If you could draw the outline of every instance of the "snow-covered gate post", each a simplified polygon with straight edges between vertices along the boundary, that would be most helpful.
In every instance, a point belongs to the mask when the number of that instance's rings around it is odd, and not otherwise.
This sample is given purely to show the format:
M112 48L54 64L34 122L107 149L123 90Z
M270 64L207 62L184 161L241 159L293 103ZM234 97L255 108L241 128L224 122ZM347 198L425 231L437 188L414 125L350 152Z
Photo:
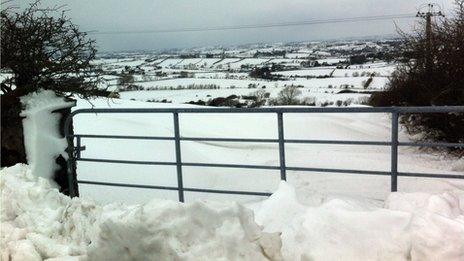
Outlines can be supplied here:
M31 169L32 174L39 177L47 179L56 184L62 194L73 196L78 196L77 185L75 177L75 168L69 168L68 162L74 151L69 151L69 133L73 132L70 124L65 123L70 120L71 108L76 105L76 101L73 99L56 95L54 91L50 90L40 90L29 94L20 98L22 109L21 113L25 147L27 162ZM72 176L74 182L69 182Z

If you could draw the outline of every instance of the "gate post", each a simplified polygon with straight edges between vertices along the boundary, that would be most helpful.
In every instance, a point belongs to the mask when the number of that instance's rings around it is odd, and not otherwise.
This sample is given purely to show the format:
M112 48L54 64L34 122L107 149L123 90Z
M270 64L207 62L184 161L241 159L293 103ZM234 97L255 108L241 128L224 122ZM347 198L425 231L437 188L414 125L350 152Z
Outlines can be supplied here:
M398 113L396 110L392 112L391 139L391 192L395 192L397 191L397 187L398 165Z
M75 186L77 183L76 179L77 175L76 170L76 165L74 147L74 140L72 136L71 137L67 136L66 138L67 142L68 145L66 150L68 155L68 158L66 162L67 166L67 183L69 188L68 192L70 197L78 197L79 195L78 191L76 191Z
M182 169L181 153L180 134L179 121L178 112L173 112L174 128L175 141L176 161L177 174L178 188L178 194L179 200L180 202L184 202L183 178Z
M67 189L66 194L72 197L79 197L79 192L77 178L76 152L74 141L73 115L74 117L75 113L68 107L65 112L60 123L60 128L65 139L66 139L67 145L66 151L67 155L67 159L63 158L63 165L66 170L61 176L66 175L66 177L63 177L63 183L66 183ZM80 139L78 140L79 146L76 150L80 150Z
M283 119L283 115L282 111L277 113L278 119L278 126L279 146L279 154L280 168L281 180L287 181L286 174L286 170L285 155L285 151L284 132Z

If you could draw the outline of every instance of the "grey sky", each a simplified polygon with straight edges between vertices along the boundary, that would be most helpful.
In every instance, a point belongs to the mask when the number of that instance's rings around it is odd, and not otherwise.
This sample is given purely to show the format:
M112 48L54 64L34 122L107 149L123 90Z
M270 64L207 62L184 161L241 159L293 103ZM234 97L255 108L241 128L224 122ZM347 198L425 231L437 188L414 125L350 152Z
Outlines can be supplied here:
M127 0L65 0L61 1L43 0L43 5L56 5L66 4L70 10L69 15L82 30L117 31L173 29L197 27L226 26L249 24L258 24L301 21L319 19L396 14L413 13L417 12L417 7L428 2L423 0L283 0ZM223 45L230 45L259 42L282 42L340 38L390 34L395 33L395 26L391 21L377 21L313 25L273 28L219 31L150 34L106 35L92 35L97 41L100 50L128 50L178 48L200 46ZM410 28L414 23L415 19L397 20L397 24L404 29ZM438 4L442 5L446 13L451 9L453 0L433 0ZM20 6L24 7L30 1L18 0Z

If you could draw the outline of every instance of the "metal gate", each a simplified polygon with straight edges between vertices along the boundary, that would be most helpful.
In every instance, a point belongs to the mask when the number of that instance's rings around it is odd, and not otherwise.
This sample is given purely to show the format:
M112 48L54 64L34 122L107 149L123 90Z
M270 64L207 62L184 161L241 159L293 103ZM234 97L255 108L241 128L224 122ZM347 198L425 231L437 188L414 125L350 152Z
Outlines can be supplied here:
M71 172L75 170L76 161L98 162L105 163L158 165L165 165L176 166L177 174L177 187L103 182L87 180L78 180L77 183L85 184L125 187L145 188L165 190L177 190L179 201L184 202L184 192L198 192L247 195L269 196L271 193L261 192L222 190L203 188L194 188L184 187L182 170L183 166L252 169L280 170L280 180L287 180L286 171L300 171L370 175L378 175L391 176L391 192L397 191L398 181L398 176L410 177L464 179L464 175L398 172L398 146L438 147L455 147L464 148L464 143L422 142L398 142L398 119L401 114L436 113L464 113L464 106L442 106L436 107L358 107L341 108L337 107L273 108L246 108L242 109L230 108L171 108L83 109L76 110L66 119L64 132L69 144L68 150L72 152L68 160L68 180L70 187L70 196L76 195L72 185L75 181ZM391 115L391 141L323 140L284 139L284 117L285 113L297 113L301 114L312 113L386 113ZM382 171L347 169L315 168L292 166L287 166L285 159L285 147L286 143L313 144L387 146L391 147L390 171ZM179 120L179 114L206 114L209 113L236 114L275 114L277 118L278 137L273 139L186 137L181 135ZM71 119L79 114L91 114L135 113L140 114L173 114L174 136L137 136L115 135L70 134ZM239 142L268 143L277 143L279 150L279 166L235 164L219 164L182 161L181 141ZM93 158L81 158L81 151L86 148L81 143L81 138L110 139L156 140L167 140L175 142L176 162L150 161L116 160Z

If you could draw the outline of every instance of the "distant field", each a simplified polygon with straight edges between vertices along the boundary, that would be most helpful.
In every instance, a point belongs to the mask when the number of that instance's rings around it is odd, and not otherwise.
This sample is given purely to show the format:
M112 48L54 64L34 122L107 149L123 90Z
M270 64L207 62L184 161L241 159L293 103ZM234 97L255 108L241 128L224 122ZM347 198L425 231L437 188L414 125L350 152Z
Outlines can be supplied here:
M155 55L139 54L126 58L123 54L119 59L111 58L94 61L109 74L104 76L105 82L102 87L109 86L109 90L119 90L121 98L141 101L183 103L212 100L219 97L238 96L249 96L258 90L263 90L268 93L268 99L276 98L285 87L292 86L298 87L301 92L297 99L311 99L316 106L327 104L365 104L372 92L384 90L397 64L378 60L366 60L360 64L351 64L350 58L367 50L385 50L389 46L380 42L327 44L314 42L300 45L238 47L226 50L216 49L209 50L209 57L198 54L206 51L181 51L182 55L173 53ZM128 85L120 85L119 77L121 73L130 73L133 77L133 82ZM249 74L256 68L267 68L272 68L271 73L266 77Z

